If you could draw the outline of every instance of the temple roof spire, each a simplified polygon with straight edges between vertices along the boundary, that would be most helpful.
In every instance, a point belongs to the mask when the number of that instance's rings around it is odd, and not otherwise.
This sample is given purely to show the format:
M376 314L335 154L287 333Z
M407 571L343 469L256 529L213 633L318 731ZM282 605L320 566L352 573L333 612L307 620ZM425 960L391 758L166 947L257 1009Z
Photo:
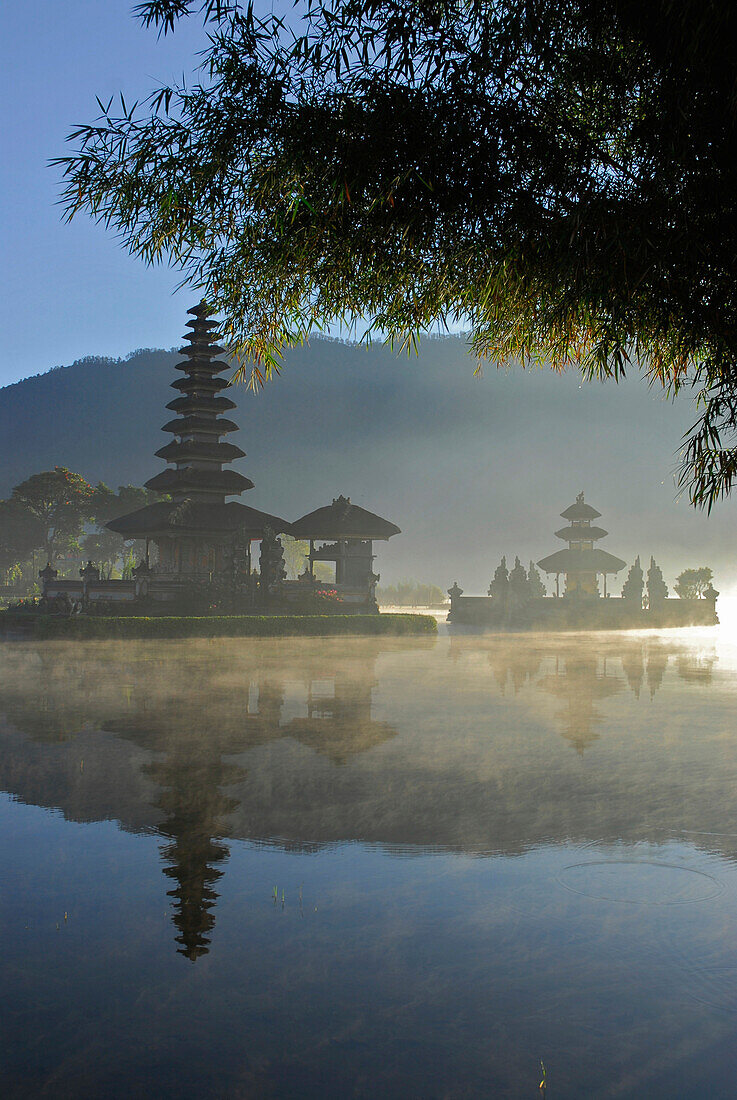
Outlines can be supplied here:
M583 490L577 496L575 502L560 514L562 518L576 521L597 519L602 514L589 505L585 503Z

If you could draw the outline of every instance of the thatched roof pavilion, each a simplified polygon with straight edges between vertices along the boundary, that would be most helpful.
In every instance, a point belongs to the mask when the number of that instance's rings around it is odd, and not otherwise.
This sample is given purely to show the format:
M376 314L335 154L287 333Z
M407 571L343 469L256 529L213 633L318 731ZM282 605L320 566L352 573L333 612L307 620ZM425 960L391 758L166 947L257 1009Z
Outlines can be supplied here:
M286 532L290 529L288 522L278 517L236 502L213 505L188 499L180 503L165 501L155 503L112 521L106 525L127 539L148 537L154 539L174 534L193 536L204 531L222 535L237 533L253 539L261 538L266 527L275 531Z
M314 576L314 561L335 562L335 584L343 599L376 609L375 588L380 576L373 572L373 540L384 541L402 532L395 524L352 503L349 497L339 496L330 505L318 509L302 517L290 526L290 533L296 538L309 540L309 572ZM324 545L315 547L317 540Z

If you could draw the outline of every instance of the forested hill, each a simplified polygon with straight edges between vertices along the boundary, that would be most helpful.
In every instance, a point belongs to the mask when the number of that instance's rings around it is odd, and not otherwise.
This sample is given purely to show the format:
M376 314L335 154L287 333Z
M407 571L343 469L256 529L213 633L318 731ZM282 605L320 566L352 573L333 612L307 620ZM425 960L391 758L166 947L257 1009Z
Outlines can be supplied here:
M102 480L117 485L120 480L130 481L148 477L152 468L151 443L163 422L163 407L175 394L167 387L173 376L177 353L143 349L124 361L93 357L24 380L0 390L0 496L6 496L12 486L32 472L63 464L95 481Z
M256 396L241 386L228 393L240 406L233 416L242 428L233 438L248 454L237 466L257 484L245 497L252 504L293 519L342 493L397 523L404 533L379 549L378 567L384 583L411 576L446 586L456 579L468 591L484 591L501 553L536 559L557 549L558 515L581 489L603 514L600 522L610 533L603 546L623 558L653 553L663 561L667 580L687 565L711 564L723 588L732 564L737 523L734 503L719 506L710 520L677 501L672 476L682 433L694 417L688 400L674 406L636 379L621 385L581 384L575 373L561 378L547 371L487 368L479 378L460 338L425 340L417 357L397 356L384 347L366 349L323 339L289 353L282 375ZM152 453L168 439L159 428L167 420L178 353L144 349L121 361L89 358L0 389L0 497L33 472L60 464L107 484L141 483L164 466Z

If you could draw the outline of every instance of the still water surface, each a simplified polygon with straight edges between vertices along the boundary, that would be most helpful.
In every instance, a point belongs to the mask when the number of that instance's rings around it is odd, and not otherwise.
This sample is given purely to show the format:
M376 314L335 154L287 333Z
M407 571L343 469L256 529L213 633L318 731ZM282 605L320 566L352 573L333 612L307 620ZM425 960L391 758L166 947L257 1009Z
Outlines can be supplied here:
M209 642L10 645L0 646L0 992L0 1092L10 1097L390 1097L539 1097L540 1061L546 1065L549 1097L734 1097L737 1065L737 650L719 630L675 633L442 637L425 639L229 640Z

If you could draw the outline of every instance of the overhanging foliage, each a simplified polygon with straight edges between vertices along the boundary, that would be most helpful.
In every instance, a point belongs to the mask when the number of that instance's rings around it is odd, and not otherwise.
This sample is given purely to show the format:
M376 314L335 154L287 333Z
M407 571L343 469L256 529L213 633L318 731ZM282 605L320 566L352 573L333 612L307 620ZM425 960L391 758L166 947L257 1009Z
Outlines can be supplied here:
M69 218L83 209L119 232L128 249L151 263L167 257L222 315L226 335L250 366L254 385L279 366L282 348L333 322L370 318L367 329L408 345L426 327L451 321L467 326L477 355L499 361L510 357L562 367L575 362L587 377L619 377L634 363L670 390L695 385L701 412L684 449L682 477L696 503L708 507L731 488L737 472L737 346L735 274L737 251L737 7L690 0L303 0L287 18L257 18L250 4L151 0L137 7L143 21L167 33L181 17L200 12L210 31L201 71L193 86L161 88L146 105L102 104L102 117L70 135L75 151L61 162L65 174L64 207Z

